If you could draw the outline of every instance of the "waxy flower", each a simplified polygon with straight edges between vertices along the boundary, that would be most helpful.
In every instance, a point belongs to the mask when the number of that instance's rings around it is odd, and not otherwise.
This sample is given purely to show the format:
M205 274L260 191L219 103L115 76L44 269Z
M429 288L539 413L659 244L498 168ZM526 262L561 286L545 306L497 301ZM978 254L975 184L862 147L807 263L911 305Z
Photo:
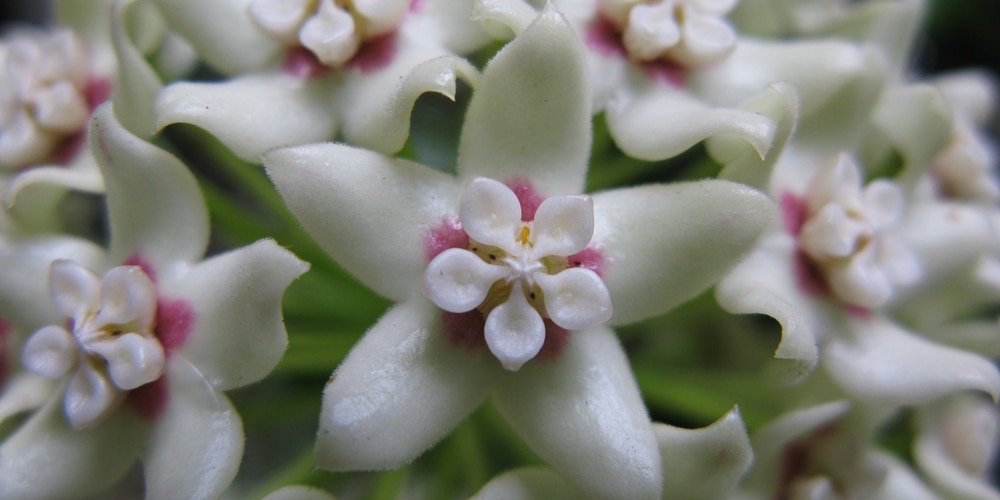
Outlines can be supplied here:
M586 59L573 30L559 14L548 8L495 56L486 69L470 103L459 146L456 177L421 165L340 144L322 144L279 149L265 154L264 163L278 190L305 228L334 259L375 291L398 302L355 346L325 387L316 454L319 467L346 470L402 467L440 439L489 396L512 427L569 483L595 496L659 497L662 484L659 453L654 432L623 351L607 324L625 324L662 313L707 288L738 259L773 215L773 205L765 196L742 185L721 181L649 186L581 196L590 144Z
M203 2L166 0L155 2L175 30L181 31L210 65L233 78L216 83L180 82L167 86L156 100L157 127L181 122L194 124L209 131L246 161L259 162L261 153L278 146L301 144L342 137L350 143L389 153L398 151L406 141L411 108L421 93L435 92L454 98L458 77L474 83L477 73L468 62L452 54L453 47L468 51L486 37L470 29L471 21L462 18L472 7L451 0L368 2L241 0L215 2L210 12L204 12Z
M900 460L874 446L875 431L889 413L884 408L855 406L846 401L836 401L787 413L758 430L751 438L755 458L754 463L740 487L739 498L762 499L782 498L796 500L824 498L867 498L888 500L901 498L927 500L937 498L929 488Z
M1000 498L1000 494L991 473L996 462L997 445L1000 440L1000 411L993 402L974 394L957 394L951 397L918 410L917 427L917 436L914 443L913 455L918 468L941 494L951 497L990 499Z
M113 117L110 103L98 108L90 130L90 145L106 181L111 234L110 250L99 262L87 266L58 258L51 263L49 301L36 297L27 307L41 318L51 303L62 318L33 332L21 354L28 371L60 381L46 403L0 444L0 494L3 498L84 496L104 489L123 479L138 458L143 464L147 497L211 498L220 495L235 475L243 453L242 422L223 392L263 378L279 361L287 341L281 317L281 295L290 282L308 267L269 239L202 261L208 238L208 216L194 177L177 159L126 131ZM27 269L3 267L3 281L23 282Z

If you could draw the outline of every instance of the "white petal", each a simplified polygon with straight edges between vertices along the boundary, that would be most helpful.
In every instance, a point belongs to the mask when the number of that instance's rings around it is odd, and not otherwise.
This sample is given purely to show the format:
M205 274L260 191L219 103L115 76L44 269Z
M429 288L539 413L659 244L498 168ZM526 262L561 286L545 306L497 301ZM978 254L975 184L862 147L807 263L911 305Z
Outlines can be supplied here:
M653 86L634 96L622 97L608 104L606 117L609 129L617 145L628 155L643 160L656 161L676 156L709 137L720 134L734 134L748 141L760 157L766 154L773 140L777 126L773 118L751 111L726 107L710 107L692 95L658 85Z
M128 132L114 118L109 103L97 108L91 127L90 140L105 179L111 236L111 258L118 263L137 255L150 264L158 271L164 271L179 262L200 260L207 246L209 229L207 210L196 180L188 168L175 157Z
M320 0L319 11L305 22L299 34L299 38L302 44L313 52L322 63L331 66L340 66L352 58L360 45L360 36L357 32L354 20L349 12L334 4L333 0Z
M78 323L91 313L95 312L100 306L100 299L101 281L93 272L72 260L59 259L52 262L49 280L52 300L59 312L66 317L72 319Z
M537 310L528 303L520 285L515 283L508 300L492 310L486 320L485 327L485 338L490 350L507 370L517 371L527 362L535 357L545 342L546 332L544 323Z
M33 373L49 379L56 379L68 373L77 360L78 350L76 339L62 327L52 325L43 328L31 335L25 343L21 359L26 369Z
M868 320L856 319L840 339L827 344L823 352L822 364L833 379L849 394L858 400L903 405L920 404L960 390L980 390L996 398L1000 390L1000 375L992 361L973 353L929 342L880 317L875 317Z
M741 185L724 181L713 180L616 190L595 195L595 232L592 244L603 254L606 268L600 273L610 293L615 309L614 324L625 324L660 314L693 297L716 282L747 253L774 215L775 205L766 195Z
M0 498L77 498L95 494L119 482L134 465L136 456L144 441L145 431L124 411L96 429L82 431L69 427L58 398L54 398L0 444Z
M988 479L989 466L993 461L997 440L997 429L1000 419L996 406L986 399L967 394L955 395L943 402L920 410L918 422L918 432L913 451L915 460L920 470L939 489L957 498L999 498L1000 494Z
M87 348L91 351L103 357L107 363L110 378L117 388L124 390L131 390L156 380L163 374L165 363L165 353L162 346L156 338L135 333L127 333L111 340L88 343Z
M485 351L471 352L460 346L449 344L440 321L441 311L421 297L395 306L356 344L343 363L336 371L324 391L316 452L316 466L337 470L382 470L402 467L442 438L484 400L492 383L501 372Z
M956 114L969 117L972 121L978 124L987 123L995 109L998 99L996 88L995 75L980 69L961 70L948 72L935 77L932 82L943 95Z
M281 45L256 28L247 12L249 0L218 0L208 3L198 0L156 0L155 4L167 20L169 25L192 44L200 55L213 67L228 75L255 71L276 60L283 49ZM219 29L219 22L224 22L227 29Z
M899 176L900 182L906 185L912 185L926 170L948 142L952 128L952 114L939 91L927 84L913 84L892 87L880 98L877 108L872 111L872 120L879 131L885 134L905 161L905 169Z
M423 285L424 294L440 308L453 313L461 313L473 310L483 303L492 284L508 275L509 271L505 266L489 264L473 253L462 249L453 248L444 251L433 259L424 274Z
M800 288L799 277L795 275L795 246L790 237L778 235L765 237L766 243L739 264L724 278L720 281L716 289L716 299L725 310L739 314L766 314L778 321L782 329L782 338L775 352L775 358L793 360L791 379L798 380L809 374L816 365L818 353L817 340L822 337L827 326L821 299L812 298Z
M524 467L508 471L493 478L476 493L471 500L527 500L538 499L561 500L571 500L580 498L581 493L575 489L554 471L546 467Z
M989 221L982 211L957 203L920 203L913 206L903 227L897 237L906 242L915 254L921 265L925 282L930 284L937 283L942 278L951 276L973 264L992 247L995 233Z
M814 258L819 259L838 257L848 257L856 251L862 236L870 236L871 228L852 217L845 211L845 207L836 203L827 203L819 211L807 219L800 229L799 243L805 252Z
M502 379L494 396L494 403L510 424L539 456L579 490L595 497L622 498L660 498L663 481L659 454L653 429L626 358L613 332L603 326L571 333L564 351L551 360L537 360Z
M546 312L555 324L568 330L577 330L590 327L606 321L612 317L612 305L610 295L604 283L596 273L588 269L578 268L570 268L553 275L537 273L535 278L544 295Z
M594 230L594 217L593 200L587 195L575 195L573 196L559 196L547 198L538 206L532 228L534 243L532 253L539 258L552 255L561 256L569 256L581 251L590 243Z
M102 281L100 310L96 318L95 328L111 325L126 326L140 332L151 332L156 315L157 301L157 289L149 277L139 266L117 266L106 273Z
M252 163L258 163L262 153L275 147L310 143L332 139L337 129L337 121L330 103L332 96L326 80L301 81L284 74L252 75L217 83L176 82L164 88L156 99L157 127L161 128L173 123L190 123L205 129L217 137L243 159Z
M264 31L287 44L295 43L299 28L310 12L309 7L312 2L308 0L255 0L250 4L248 12L253 22Z
M0 162L5 170L27 166L44 161L51 153L58 141L58 137L42 129L24 113L17 113L13 121L5 126L0 137Z
M162 85L159 77L147 61L144 54L140 52L129 35L129 21L136 16L127 15L137 8L149 7L146 3L133 0L123 0L114 4L111 13L111 36L115 57L118 62L116 66L115 90L112 97L114 104L114 113L121 122L122 126L137 135L147 138L155 133L154 123L156 119L152 104ZM141 31L145 28L135 28Z
M917 282L923 275L922 265L916 254L905 242L898 238L885 235L880 238L877 251L879 264L891 282L896 286L909 285Z
M428 260L424 250L427 236L433 228L454 217L460 196L460 186L451 176L404 160L393 159L363 150L330 143L271 151L264 158L268 172L285 202L310 234L331 257L363 283L383 295L400 301L418 291Z
M458 171L462 178L484 175L507 181L519 177L529 178L540 191L550 195L575 194L583 191L591 137L588 87L585 78L587 67L585 55L575 32L553 8L547 8L534 22L496 55L485 70L468 109L459 146Z
M169 361L167 376L169 400L162 414L158 416L142 457L146 484L145 493L148 498L218 498L226 490L236 474L243 454L244 436L239 415L225 396L214 389L196 369L179 356L173 356Z
M88 359L82 359L66 387L64 399L64 408L67 418L73 427L78 430L93 428L101 424L113 413L119 408L126 394L113 385L98 368L92 365L93 361Z
M896 183L883 179L876 179L868 184L862 192L862 196L865 213L875 224L879 228L891 226L901 220L905 207L904 193Z
M181 278L163 283L163 293L175 300L182 301L192 309L193 317L183 344L168 346L182 355L219 391L250 384L263 378L277 365L287 346L287 335L282 319L281 298L291 281L308 269L308 265L271 240L261 240L251 245L212 257L193 266Z
M46 196L39 188L45 189L66 188L72 190L93 193L104 193L103 180L95 161L89 151L84 150L73 162L73 167L68 168L64 166L38 166L21 172L6 183L6 193L0 193L0 199L4 199L8 207L13 207L31 203L28 199L37 200ZM26 208L25 211L30 212L33 208Z
M738 410L734 409L709 426L699 429L685 429L662 424L653 424L661 454L664 483L664 498L697 499L726 498L733 494L737 484L750 467L753 457L753 452L745 425Z
M0 424L8 418L24 411L33 410L41 406L55 393L55 384L49 379L37 376L31 373L22 371L14 374L6 381L0 399ZM3 476L0 472L0 484L3 480Z
M498 247L510 253L517 253L519 248L518 242L522 216L520 202L512 190L500 182L493 179L478 177L468 183L460 204L459 215L463 228L470 238L483 244Z

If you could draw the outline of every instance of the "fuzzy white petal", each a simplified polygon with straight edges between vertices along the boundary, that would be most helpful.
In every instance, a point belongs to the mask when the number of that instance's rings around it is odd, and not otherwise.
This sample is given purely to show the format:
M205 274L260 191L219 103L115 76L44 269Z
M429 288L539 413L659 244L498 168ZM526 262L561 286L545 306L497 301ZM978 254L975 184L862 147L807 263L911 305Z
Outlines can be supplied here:
M547 8L517 37L500 51L487 67L469 106L459 146L458 171L461 178L483 175L506 181L519 177L530 178L538 190L549 195L576 194L583 191L587 161L590 151L590 114L585 76L587 68L583 49L574 31L554 8Z
M392 308L354 347L325 388L316 451L316 466L337 470L382 470L398 468L408 463L443 437L485 399L491 385L501 371L487 351L472 352L448 342L440 320L441 311L428 301L417 298Z
M662 485L660 458L653 429L626 358L613 332L603 326L571 333L564 351L554 361L528 363L521 370L502 379L494 396L494 403L513 428L527 441L528 445L575 487L596 497L637 498L660 498Z
M745 425L738 410L734 408L720 419L707 427L699 429L685 429L662 424L653 424L661 454L665 498L693 499L725 498L733 493L737 484L750 467L753 457L753 452Z
M240 417L226 397L215 389L196 369L180 356L173 356L169 361L167 377L168 402L162 414L158 415L147 446L141 457L144 467L145 489L147 498L217 498L226 490L236 474L243 454L244 438Z

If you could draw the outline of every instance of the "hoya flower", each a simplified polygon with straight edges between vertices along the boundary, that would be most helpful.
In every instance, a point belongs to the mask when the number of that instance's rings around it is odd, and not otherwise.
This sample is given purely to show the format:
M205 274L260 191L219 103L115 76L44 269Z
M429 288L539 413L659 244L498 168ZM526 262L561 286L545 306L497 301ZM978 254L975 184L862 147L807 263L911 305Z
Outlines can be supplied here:
M883 73L878 54L857 44L838 39L770 40L739 36L723 17L737 2L726 1L627 2L590 0L582 2L554 2L565 12L584 41L590 63L593 112L604 112L614 141L628 155L649 161L669 158L710 137L738 137L752 147L745 154L759 158L787 139L798 114L804 118L831 107L843 107L853 87ZM519 0L479 1L476 12L481 18L498 20L512 27L515 32L526 24L531 8ZM661 52L655 47L665 46L675 25L679 36L692 36L691 56L671 57L674 48ZM763 99L774 101L770 108L763 110L749 103ZM788 86L771 87L782 81Z
M340 144L321 144L279 149L265 154L264 165L288 205L307 230L333 258L366 285L398 303L357 343L324 390L316 454L319 467L339 470L400 468L437 442L488 397L529 445L573 486L596 496L659 497L662 485L657 439L623 351L608 325L628 323L659 314L702 291L736 261L772 215L773 205L764 195L738 184L713 180L675 185L654 185L582 196L590 139L585 55L570 25L551 8L544 11L489 63L471 100L461 136L455 177L415 163Z
M994 403L977 395L969 394L958 394L944 400L920 409L918 413L918 434L914 444L914 458L919 469L942 494L950 497L979 498L983 499L1000 497L1000 492L990 474L996 461L996 451L1000 432L1000 413Z
M208 216L194 177L177 159L126 131L113 117L110 103L98 108L89 135L106 183L111 233L110 249L93 269L70 260L57 259L51 264L49 300L27 304L33 311L52 307L62 318L35 331L26 342L21 357L28 371L58 381L46 403L0 444L0 494L3 498L80 496L99 492L122 479L138 459L143 463L146 496L155 497L211 498L220 495L235 475L243 450L242 424L223 391L262 379L280 359L287 341L281 317L280 297L290 282L308 267L269 239L201 261L208 239ZM22 280L21 270L4 267L4 279Z
M927 499L937 498L931 490L901 461L873 445L874 433L885 417L885 412L879 409L853 406L848 401L836 401L787 413L758 430L751 438L755 458L754 463L740 487L739 497L750 499L785 498L799 500L820 498Z
M186 69L184 52L162 28L156 17L150 17L147 6L127 0L93 0L89 1L60 1L53 4L59 28L12 30L0 44L0 198L23 232L59 229L53 211L66 189L103 193L103 182L95 159L86 146L86 127L93 110L112 96L116 103L116 114L126 127L140 134L151 130L152 100L160 85L159 78L145 60L147 56L162 63L157 66L166 74L175 74ZM140 32L139 40L133 40L126 31Z
M732 312L769 314L782 325L782 340L776 352L777 358L793 360L799 376L809 372L819 359L826 372L846 393L860 400L910 404L928 401L960 389L978 389L994 395L1000 388L1000 376L992 362L973 353L934 343L896 323L889 314L889 307L918 286L930 287L976 260L989 247L991 227L978 211L955 204L916 203L908 206L900 186L887 179L875 180L862 189L860 169L849 155L840 155L827 162L801 191L788 188L773 195L781 200L781 219L761 239L756 250L721 281L715 294L721 306Z
M664 480L663 499L702 499L725 498L733 494L739 481L749 468L753 457L750 441L738 410L734 409L711 425L700 429L685 429L663 424L655 424L654 428L662 458L662 473ZM575 489L552 470L544 467L525 467L503 473L490 481L472 497L477 500L520 498L579 498L582 492Z
M277 146L300 144L342 137L348 142L390 153L402 148L408 133L410 109L421 94L433 91L453 98L458 77L473 82L477 73L469 63L453 54L453 48L472 50L485 37L470 28L471 21L460 16L472 7L452 0L367 2L236 0L215 3L207 13L201 1L156 1L173 28L181 31L210 65L232 78L216 83L180 82L167 86L156 100L157 127L180 122L194 124L212 133L243 159L258 163L261 153Z

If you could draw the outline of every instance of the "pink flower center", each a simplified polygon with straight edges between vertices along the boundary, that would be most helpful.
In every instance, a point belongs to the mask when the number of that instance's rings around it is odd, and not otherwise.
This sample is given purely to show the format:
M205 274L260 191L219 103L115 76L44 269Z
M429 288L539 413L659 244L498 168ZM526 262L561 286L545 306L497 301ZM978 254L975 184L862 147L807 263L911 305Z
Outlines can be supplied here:
M615 24L604 16L599 14L587 28L584 37L586 45L599 54L606 57L613 57L628 58L628 53L622 40L622 34ZM684 88L686 84L687 69L681 65L665 59L660 59L655 61L641 62L635 62L652 80L674 88Z

